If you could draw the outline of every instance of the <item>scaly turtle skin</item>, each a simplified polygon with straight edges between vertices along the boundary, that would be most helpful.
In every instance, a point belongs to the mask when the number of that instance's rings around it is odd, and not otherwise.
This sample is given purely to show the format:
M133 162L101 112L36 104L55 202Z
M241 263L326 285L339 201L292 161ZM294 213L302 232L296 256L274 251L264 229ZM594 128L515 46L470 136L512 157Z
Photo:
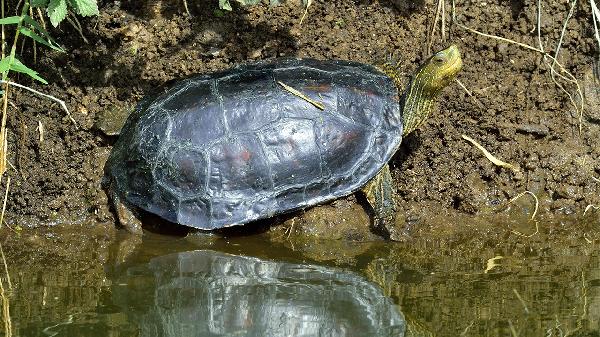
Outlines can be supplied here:
M132 210L140 208L175 223L208 230L237 225L329 201L363 189L378 221L392 221L394 213L393 187L387 163L399 147L402 137L419 126L431 111L434 97L454 79L462 64L457 47L452 46L435 54L418 70L405 94L399 96L395 68L378 67L347 61L320 61L309 59L287 59L241 66L228 71L193 77L179 82L155 96L146 97L128 118L114 147L105 168L109 189L120 223L134 232L140 231L140 224ZM280 84L294 88L310 99L324 104L322 111L306 99L293 94Z

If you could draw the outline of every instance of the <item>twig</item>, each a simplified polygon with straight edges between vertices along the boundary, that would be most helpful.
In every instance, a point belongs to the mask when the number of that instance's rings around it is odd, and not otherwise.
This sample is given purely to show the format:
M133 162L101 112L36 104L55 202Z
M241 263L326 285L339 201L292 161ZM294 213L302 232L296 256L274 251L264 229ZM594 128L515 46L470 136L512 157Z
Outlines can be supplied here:
M0 84L1 83L12 85L29 91L54 101L58 103L66 112L69 118L74 125L77 126L77 125L76 121L72 118L72 116L65 103L65 102L53 96L46 94L43 93L27 86L19 84L15 82L0 80Z
M507 168L512 170L515 172L519 172L519 168L511 164L505 162L497 158L490 153L482 146L473 139L465 135L462 135L462 138L468 141L478 148L484 154L486 158L492 162L494 164L498 166Z
M66 17L66 18L70 24L74 27L79 34L82 39L86 44L89 43L88 41L83 34L83 30L81 25L78 20L76 16L74 15L69 11L67 16Z

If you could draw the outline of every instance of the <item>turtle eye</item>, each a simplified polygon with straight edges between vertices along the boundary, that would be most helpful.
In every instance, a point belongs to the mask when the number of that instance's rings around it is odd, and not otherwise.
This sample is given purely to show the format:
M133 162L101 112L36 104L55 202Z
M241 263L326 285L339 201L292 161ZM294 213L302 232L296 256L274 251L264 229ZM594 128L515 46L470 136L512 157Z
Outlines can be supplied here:
M442 55L438 54L433 57L433 62L439 65L443 64L445 62L445 58L444 55Z

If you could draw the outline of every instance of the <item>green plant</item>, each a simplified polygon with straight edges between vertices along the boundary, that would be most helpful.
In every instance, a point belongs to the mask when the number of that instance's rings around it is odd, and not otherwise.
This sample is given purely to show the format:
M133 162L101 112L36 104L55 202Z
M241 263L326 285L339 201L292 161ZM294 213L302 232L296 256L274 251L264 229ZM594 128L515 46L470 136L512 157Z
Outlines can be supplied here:
M9 56L2 55L0 62L0 73L2 73L2 80L7 81L9 71L13 71L26 74L34 79L47 85L47 81L40 77L36 71L28 67L15 56L17 43L21 34L30 38L36 42L60 52L65 52L50 36L48 32L35 20L28 13L30 6L45 9L52 25L56 26L65 19L68 11L71 10L80 15L84 16L97 15L98 9L96 0L32 0L23 2L20 16L2 17L0 20L0 25L16 25L15 34L11 50ZM4 9L4 2L1 7Z
M20 33L43 45L55 50L63 52L64 50L56 44L45 29L36 21L28 15L29 3L26 1L23 5L20 16L4 17L0 19L0 25L16 25L15 34L11 50L8 56L3 55L0 61L0 73L2 73L2 80L7 81L9 71L13 71L26 74L34 79L46 84L48 83L40 77L36 71L24 65L16 56L16 48Z
M73 11L77 14L83 16L93 16L99 14L98 6L96 0L31 0L31 7L37 7L46 9L48 17L55 28L59 23L65 19L69 10Z

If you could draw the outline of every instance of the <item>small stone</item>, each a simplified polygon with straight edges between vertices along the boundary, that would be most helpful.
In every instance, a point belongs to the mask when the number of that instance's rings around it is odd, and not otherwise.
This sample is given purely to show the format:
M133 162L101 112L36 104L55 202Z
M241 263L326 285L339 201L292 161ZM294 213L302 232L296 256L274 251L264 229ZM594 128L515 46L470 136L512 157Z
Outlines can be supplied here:
M257 59L261 57L262 55L262 50L260 49L255 49L249 53L248 57L252 59Z
M507 43L499 43L497 46L497 52L500 54L505 55L507 52L509 47Z
M128 107L113 106L108 107L96 115L96 120L94 126L103 133L107 136L118 136L124 124L131 111Z

